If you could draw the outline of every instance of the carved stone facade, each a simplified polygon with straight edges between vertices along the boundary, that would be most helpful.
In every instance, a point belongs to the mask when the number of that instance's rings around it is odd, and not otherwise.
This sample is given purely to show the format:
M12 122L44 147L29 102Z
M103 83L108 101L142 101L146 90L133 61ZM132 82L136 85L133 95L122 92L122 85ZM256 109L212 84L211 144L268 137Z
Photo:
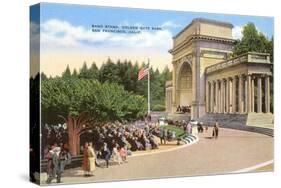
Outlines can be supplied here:
M172 65L173 63L173 80L166 83L166 110L170 113L176 113L178 106L191 106L191 119L198 119L206 113L229 113L270 112L270 88L272 77L272 64L269 58L269 54L253 53L248 53L232 59L227 58L232 54L233 45L235 41L232 37L232 32L233 24L200 18L194 20L178 34L173 38L174 42L173 48L169 51L173 56Z
M206 68L206 112L219 113L248 113L252 112L263 113L270 113L270 100L271 92L270 85L272 78L271 65L268 54L251 53L247 53L243 55Z

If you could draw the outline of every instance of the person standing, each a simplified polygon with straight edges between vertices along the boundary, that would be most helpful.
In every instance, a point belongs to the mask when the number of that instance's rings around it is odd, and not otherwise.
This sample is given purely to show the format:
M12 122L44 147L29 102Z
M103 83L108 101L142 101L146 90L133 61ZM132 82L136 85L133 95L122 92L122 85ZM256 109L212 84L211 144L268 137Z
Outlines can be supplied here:
M53 149L52 162L52 169L51 173L48 178L46 182L47 184L51 183L51 181L55 178L57 178L57 183L61 183L61 175L60 164L61 166L60 161L60 149L61 148L57 147Z
M120 156L123 162L127 161L126 160L127 155L127 151L126 148L125 150L126 146L124 146L120 148L119 153Z
M215 136L216 134L215 138L217 139L219 134L219 126L218 122L216 122L215 127Z
M118 151L118 146L119 148L118 144L114 144L116 145L114 146L112 151L113 161L118 163L119 166L121 163L121 157L119 152Z
M101 153L102 157L106 162L106 166L108 169L109 165L109 162L111 154L110 150L109 149L106 142L104 142Z
M172 134L172 140L175 140L176 136L176 133L173 129Z
M217 121L216 122L213 129L213 138L217 139L218 138L219 130L219 125Z
M43 158L47 160L47 169L46 169L48 177L52 175L52 167L53 169L52 162L52 158L53 152L51 147L49 146L47 147L48 151L47 150L44 156L45 157Z
M84 146L83 153L83 159L82 168L84 171L84 176L87 177L89 176L89 163L88 148L89 144L86 142Z
M186 128L187 131L188 136L190 134L192 134L192 126L191 121L187 124L187 130Z
M168 130L166 129L164 129L164 133L163 136L164 140L164 144L166 144L166 142L168 135Z
M160 138L160 142L162 145L164 138L164 128L162 127L161 126L159 134Z
M198 123L197 126L197 130L198 134L199 134L201 130L200 127L200 123Z
M62 143L61 147L61 151L59 155L59 161L60 159L59 163L60 161L59 166L60 174L61 176L64 171L65 167L65 166L71 163L71 156L68 149L67 148L65 144L63 145Z
M93 176L93 172L94 172L96 167L95 164L96 157L95 154L92 143L90 142L88 145L87 153L88 159L88 163L89 167L88 172L89 170L89 176Z
M206 125L205 128L205 132L209 131L208 130L208 125Z

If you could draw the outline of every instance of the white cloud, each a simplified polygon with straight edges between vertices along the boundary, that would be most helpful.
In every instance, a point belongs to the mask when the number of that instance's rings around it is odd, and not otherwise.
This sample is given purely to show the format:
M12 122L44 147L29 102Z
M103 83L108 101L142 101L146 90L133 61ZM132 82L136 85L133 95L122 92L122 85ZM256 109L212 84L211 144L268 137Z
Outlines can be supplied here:
M232 35L234 39L241 39L242 37L243 26L235 26L232 30Z
M41 71L45 72L48 75L60 75L65 69L67 65L77 69L81 68L81 62L89 62L95 61L100 67L104 61L109 57L115 60L120 59L129 59L133 62L136 61L141 62L145 61L149 58L153 67L159 68L159 70L163 70L166 65L171 66L171 56L167 51L172 48L172 34L168 29L155 31L143 31L139 34L118 34L114 33L92 32L91 27L87 28L84 26L75 26L68 22L60 20L54 19L42 23L40 27L41 31L41 57ZM142 25L142 23L134 23L137 25ZM124 21L122 25L127 24Z
M80 26L75 27L68 22L55 19L53 19L45 22L41 25L42 33L41 31L42 43L47 46L52 45L64 47L80 47L83 45L81 41L96 42L104 41L110 35L107 33L93 33L90 29L86 30L84 27Z
M138 22L134 23L131 23L126 20L123 21L119 24L117 25L122 26L139 26L137 27L145 26L143 24Z
M181 25L173 22L171 21L166 21L168 22L164 22L161 26L161 27L166 28L176 28L181 27Z
M31 54L35 54L39 53L40 37L40 35L39 24L36 23L31 21L30 24L30 44Z
M158 48L166 51L172 47L172 33L168 29L159 31L149 32L144 31L139 34L122 34L99 32L92 32L90 28L86 28L82 26L75 26L68 22L56 19L51 19L41 24L41 37L42 47L46 49L54 47L61 48L77 48L82 49L82 47L88 48L102 46L114 47L127 48ZM167 22L162 25L166 25L166 27L175 27L171 22ZM136 24L141 25L141 22Z
M34 22L31 21L30 24L30 30L31 34L38 34L39 32L39 25Z

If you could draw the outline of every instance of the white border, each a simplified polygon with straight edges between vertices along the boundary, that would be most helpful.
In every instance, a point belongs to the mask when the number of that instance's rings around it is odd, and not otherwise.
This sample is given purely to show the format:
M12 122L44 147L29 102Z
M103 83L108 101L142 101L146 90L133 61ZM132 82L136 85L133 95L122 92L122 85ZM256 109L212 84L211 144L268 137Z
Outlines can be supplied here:
M1 4L0 18L1 26L0 44L2 49L1 57L0 80L1 84L0 101L1 123L1 134L0 138L1 150L1 169L0 174L1 178L0 187L19 187L23 188L32 187L39 187L28 182L28 156L29 152L28 131L29 114L28 109L29 104L28 100L29 86L28 82L29 74L29 5L40 2L40 0L21 1L17 0L8 0ZM275 16L275 63L274 65L275 87L274 93L275 97L275 138L275 150L274 173L252 173L233 175L222 175L164 179L135 181L113 182L89 184L78 185L81 187L101 187L110 188L115 187L119 188L132 187L136 188L155 187L186 187L207 188L214 187L218 188L263 187L280 187L281 169L281 143L280 127L281 114L279 109L281 105L281 89L277 82L281 77L281 39L280 35L281 31L281 20L280 1L276 0L257 0L253 1L237 0L233 1L227 0L45 0L48 2L52 2L99 5L108 6L131 7L157 9L192 11L250 15L271 16ZM70 188L79 187L76 185L69 185L67 186L59 186Z

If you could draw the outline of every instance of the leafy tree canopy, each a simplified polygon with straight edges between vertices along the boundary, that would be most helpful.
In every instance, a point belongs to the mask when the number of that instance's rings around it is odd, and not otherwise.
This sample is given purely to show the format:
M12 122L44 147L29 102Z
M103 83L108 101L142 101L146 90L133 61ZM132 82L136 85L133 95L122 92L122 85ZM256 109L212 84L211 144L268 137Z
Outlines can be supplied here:
M237 42L235 46L234 47L233 55L236 56L240 55L247 52L253 52L270 53L271 59L272 61L273 57L273 38L269 39L261 32L259 32L253 23L248 23L243 27L242 36L241 40L237 40Z
M65 80L76 78L76 79L97 80L101 83L110 83L118 85L123 87L127 91L137 95L141 95L146 101L147 97L147 77L146 77L139 81L137 80L138 76L138 72L140 68L146 65L144 62L140 63L136 61L133 63L129 60L118 60L115 62L109 58L99 69L93 61L92 66L88 67L85 61L82 66L78 71L74 68L72 75L69 66L67 66L65 71L62 74L62 78L67 79ZM150 69L151 95L151 106L152 110L165 110L165 85L166 81L172 79L172 74L167 65L161 73L158 69ZM42 74L43 80L50 79L43 72Z
M65 117L71 116L76 117L85 111L89 113L93 124L97 124L105 122L119 120L119 121L130 120L143 116L146 112L146 104L145 100L142 96L136 95L130 92L126 91L123 87L113 83L101 83L97 80L83 79L72 77L67 78L61 77L43 80L41 84L41 97L42 119L44 123L56 124L62 122L58 115Z

